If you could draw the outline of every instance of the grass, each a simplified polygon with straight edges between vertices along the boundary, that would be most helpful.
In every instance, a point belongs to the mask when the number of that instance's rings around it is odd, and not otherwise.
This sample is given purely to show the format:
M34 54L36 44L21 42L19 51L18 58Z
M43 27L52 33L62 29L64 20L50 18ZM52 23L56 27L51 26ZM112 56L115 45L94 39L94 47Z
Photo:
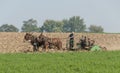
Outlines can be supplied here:
M120 71L120 51L111 51L107 52L76 52L58 53L26 53L28 54L23 53L5 54L0 54L0 73L119 73Z

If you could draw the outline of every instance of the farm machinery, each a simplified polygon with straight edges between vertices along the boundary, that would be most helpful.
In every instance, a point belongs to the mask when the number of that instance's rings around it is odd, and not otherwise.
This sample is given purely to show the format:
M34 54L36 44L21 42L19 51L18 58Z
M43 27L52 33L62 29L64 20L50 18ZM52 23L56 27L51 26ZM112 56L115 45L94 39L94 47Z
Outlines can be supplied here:
M92 40L92 39L85 36L82 36L79 40L79 42L73 45L76 45L76 47L74 47L71 49L69 48L69 44L67 44L71 41L67 40L66 43L67 41L66 48L69 50L81 50L94 51L103 51L107 50L107 48L102 46L100 46L94 42L96 41L94 40Z
M95 40L90 40L92 39L85 37L87 36L81 36L83 37L79 39L81 40L77 43L77 49L83 50L94 51L98 51L107 50L107 48L105 47L100 46L96 44L95 45Z

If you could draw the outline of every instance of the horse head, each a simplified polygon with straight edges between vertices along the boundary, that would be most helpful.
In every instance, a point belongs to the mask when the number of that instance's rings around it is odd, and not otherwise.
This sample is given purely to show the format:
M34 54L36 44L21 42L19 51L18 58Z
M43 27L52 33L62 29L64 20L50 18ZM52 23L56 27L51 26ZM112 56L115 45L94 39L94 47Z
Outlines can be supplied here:
M40 39L38 40L45 41L47 39L49 38L44 35L42 34L44 33L41 33L38 38Z
M26 33L24 37L24 41L31 41L33 37L32 33Z

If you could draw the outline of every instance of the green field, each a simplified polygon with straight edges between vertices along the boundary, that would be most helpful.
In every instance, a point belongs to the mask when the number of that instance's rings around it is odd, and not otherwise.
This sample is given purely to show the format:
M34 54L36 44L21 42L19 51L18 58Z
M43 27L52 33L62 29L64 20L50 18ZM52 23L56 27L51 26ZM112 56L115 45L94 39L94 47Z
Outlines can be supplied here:
M57 53L23 53L5 54L0 54L0 73L119 73L120 71L120 51L110 51L106 52L75 52Z

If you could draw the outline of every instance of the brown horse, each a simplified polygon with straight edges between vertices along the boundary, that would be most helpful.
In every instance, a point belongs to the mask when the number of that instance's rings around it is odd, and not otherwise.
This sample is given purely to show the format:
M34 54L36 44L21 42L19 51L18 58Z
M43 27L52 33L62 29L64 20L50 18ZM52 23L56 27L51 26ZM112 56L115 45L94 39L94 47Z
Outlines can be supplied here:
M27 40L25 41L30 41L30 42L33 46L33 51L38 51L38 49L40 44L38 42L38 38L35 36L31 34L33 33L26 33L24 37L24 41Z
M59 50L62 49L62 43L60 39L58 38L52 38L46 37L45 34L44 36L42 32L39 36L40 42L42 40L43 43L44 41L44 46L48 48L49 47L50 49L52 45L53 47L54 45L54 49L55 47ZM50 46L48 46L48 45L49 45Z
M48 41L48 37L47 37L43 35L41 34L43 33L41 33L38 38L39 46L43 46L43 50L44 49L47 51L50 46L50 43Z
M36 51L38 51L38 48L42 46L44 50L45 48L46 51L52 47L50 46L55 46L53 47L58 49L58 50L62 49L62 43L59 38L51 38L45 36L45 34L44 36L42 32L39 36L40 37L37 37L33 35L30 33L26 33L24 37L24 40L29 41L30 41L30 42L33 46L33 50Z
M49 42L47 41L47 37L44 37L44 35L42 35L41 37L40 36L39 37L36 37L36 36L32 35L32 33L26 33L24 37L24 40L26 40L26 41L30 41L30 42L33 45L33 51L38 51L39 47L43 47L43 49L45 49L47 51L49 47ZM43 37L44 37L44 38Z
M59 38L50 38L50 43L54 46L59 50L62 49L62 43Z

